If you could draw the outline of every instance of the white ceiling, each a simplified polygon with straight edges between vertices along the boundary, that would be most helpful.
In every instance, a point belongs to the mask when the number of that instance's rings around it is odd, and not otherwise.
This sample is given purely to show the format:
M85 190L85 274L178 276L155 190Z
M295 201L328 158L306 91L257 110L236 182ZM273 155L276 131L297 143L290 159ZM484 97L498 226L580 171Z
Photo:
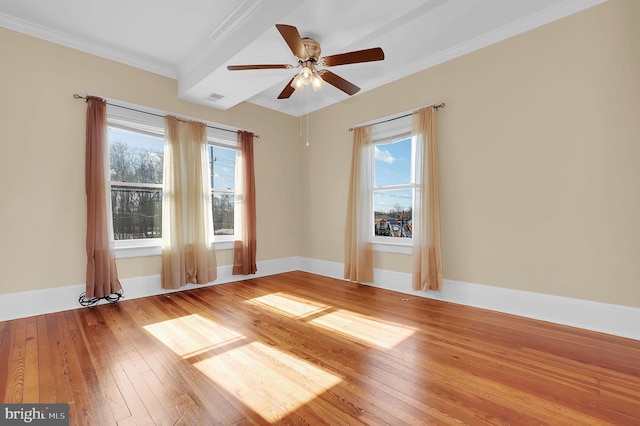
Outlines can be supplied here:
M246 101L296 116L345 100L349 96L328 84L316 93L307 88L308 93L295 92L290 99L278 100L277 96L297 70L290 69L239 71L227 71L226 66L231 64L288 63L297 66L297 61L276 29L275 23L295 25L303 37L309 36L320 42L323 56L380 46L385 52L385 61L331 67L332 71L366 91L600 3L604 0L288 0L0 0L0 25L21 32L169 77L178 79L178 98L220 109L228 109L241 102ZM217 100L211 98L212 94L223 97Z

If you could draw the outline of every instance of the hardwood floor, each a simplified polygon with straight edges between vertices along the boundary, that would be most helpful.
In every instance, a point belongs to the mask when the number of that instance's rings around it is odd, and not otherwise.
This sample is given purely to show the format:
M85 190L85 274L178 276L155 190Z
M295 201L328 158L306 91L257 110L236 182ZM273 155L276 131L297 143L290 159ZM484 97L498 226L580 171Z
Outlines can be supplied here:
M7 403L69 403L71 424L90 425L178 424L182 425L243 424L418 425L422 424L575 425L640 425L640 342L402 294L299 272L285 274L159 296L132 300L0 323L0 401Z

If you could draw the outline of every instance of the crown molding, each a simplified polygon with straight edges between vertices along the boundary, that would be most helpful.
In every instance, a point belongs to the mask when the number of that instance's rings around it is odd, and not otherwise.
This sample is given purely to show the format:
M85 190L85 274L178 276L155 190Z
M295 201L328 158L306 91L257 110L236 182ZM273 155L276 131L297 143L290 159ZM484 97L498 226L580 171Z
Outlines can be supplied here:
M238 42L237 36L250 38L255 37L266 23L283 15L297 4L295 0L241 0L224 22L211 31L207 37L195 49L188 53L180 64L174 65L115 48L106 46L23 20L7 14L0 12L0 26L22 33L163 76L179 80L179 93L183 94L211 73L233 54L236 48L231 41ZM362 93L424 70L512 37L605 2L607 0L563 0L537 13L474 38L442 50L426 57L407 63L401 68L386 72L378 77L358 83ZM310 100L303 109L296 103L285 105L259 95L247 101L267 108L277 110L289 115L298 116L310 113L346 99L334 96ZM213 106L201 101L204 105Z
M177 79L177 70L173 66L121 50L85 40L81 38L73 36L39 25L20 19L4 13L0 12L0 26L37 38L107 59L167 77Z
M360 83L361 90L357 96L368 91L446 62L483 48L526 32L587 9L607 1L608 0L565 0L539 12L471 39L417 60L407 64L403 67L385 73L379 77ZM333 99L324 99L317 102L310 102L304 112L295 106L288 109L279 107L280 111L291 115L298 116L313 112L335 103ZM252 102L264 107L276 109L276 104L261 99Z
M181 62L179 66L181 73L187 73L191 71L199 65L227 40L228 40L235 30L240 28L249 18L257 13L265 4L267 0L242 0L222 23L212 30L206 38L199 43L197 47L186 56Z
M389 82L397 80L427 69L483 48L529 31L552 22L582 11L607 1L608 0L565 0L546 9L519 20L496 29L482 34L476 37L436 53L407 64L406 66L385 74L379 78L370 80L361 85L362 92L376 88Z

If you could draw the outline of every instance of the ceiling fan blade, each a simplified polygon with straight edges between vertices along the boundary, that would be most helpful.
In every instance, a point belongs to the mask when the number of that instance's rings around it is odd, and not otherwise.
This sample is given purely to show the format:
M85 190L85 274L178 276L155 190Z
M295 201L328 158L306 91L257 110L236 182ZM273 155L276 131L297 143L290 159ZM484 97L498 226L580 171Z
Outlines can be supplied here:
M384 51L379 47L368 49L344 53L321 58L320 63L326 66L333 66L357 63L384 60Z
M307 58L308 54L301 37L296 27L289 25L281 24L277 24L276 27L282 36L294 55L299 58Z
M349 95L353 95L361 90L358 86L357 86L337 75L327 70L322 70L317 73L322 77L322 79L326 82L332 85L341 90Z
M270 69L286 69L293 68L293 66L288 64L260 64L256 65L233 65L227 66L227 69L231 71L240 70L247 70Z
M278 99L286 99L290 97L295 90L291 85L295 77L295 75L287 84L280 94L279 93Z

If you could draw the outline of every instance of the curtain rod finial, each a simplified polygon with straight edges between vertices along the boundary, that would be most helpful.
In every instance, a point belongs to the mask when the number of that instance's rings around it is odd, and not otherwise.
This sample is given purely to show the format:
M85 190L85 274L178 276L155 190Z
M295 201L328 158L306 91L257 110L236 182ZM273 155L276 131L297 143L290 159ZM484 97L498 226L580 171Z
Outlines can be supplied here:
M84 96L82 96L76 93L73 94L74 99L84 99L86 103L87 101L88 103L88 98Z

